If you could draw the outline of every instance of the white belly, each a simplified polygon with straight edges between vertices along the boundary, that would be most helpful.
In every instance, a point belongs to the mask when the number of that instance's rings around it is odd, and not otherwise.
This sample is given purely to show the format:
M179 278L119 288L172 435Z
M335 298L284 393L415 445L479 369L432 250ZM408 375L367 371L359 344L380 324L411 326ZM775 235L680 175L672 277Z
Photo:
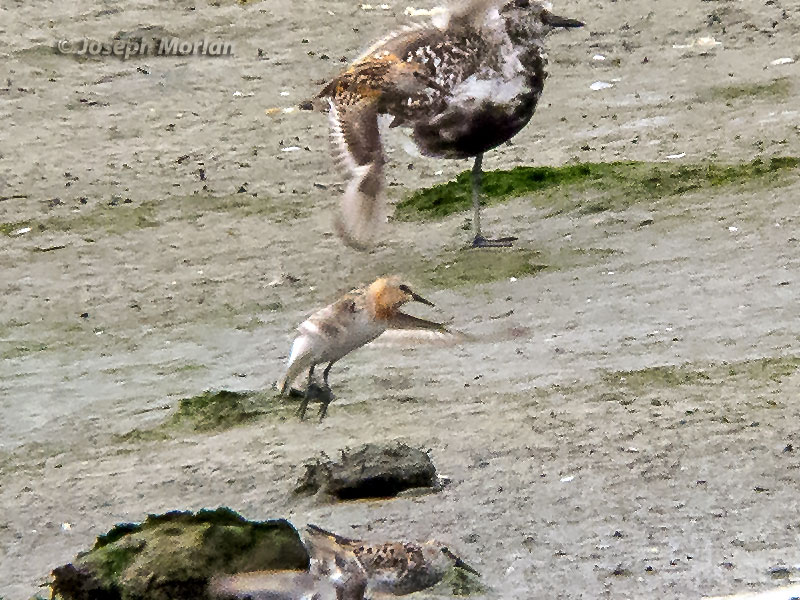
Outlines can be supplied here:
M386 328L383 322L368 318L364 312L357 312L347 316L348 318L338 320L334 323L316 324L308 320L300 326L300 332L309 338L314 363L332 362L340 359L354 350L368 343L378 337Z

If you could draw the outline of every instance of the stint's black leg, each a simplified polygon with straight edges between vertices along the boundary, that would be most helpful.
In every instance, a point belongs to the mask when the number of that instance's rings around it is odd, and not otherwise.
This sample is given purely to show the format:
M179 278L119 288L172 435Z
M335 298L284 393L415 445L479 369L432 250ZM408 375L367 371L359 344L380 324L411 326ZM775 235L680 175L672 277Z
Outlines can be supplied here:
M476 155L471 175L473 206L473 226L474 238L470 247L476 248L487 247L506 247L511 246L516 237L506 237L494 239L488 239L482 236L480 211L481 207L482 165L483 153Z
M334 398L328 382L328 374L335 361L333 361L328 364L323 373L323 381L325 388L325 393L319 413L319 420L320 422L326 417L328 406Z
M481 202L480 195L482 180L482 165L483 153L476 155L474 162L471 175L473 207L474 214L473 217L473 229L475 240L484 238L481 233L480 202Z
M312 386L313 376L315 365L312 364L309 370L307 386L305 393L297 413L301 421L305 420L304 419L305 415L312 391Z
M330 387L328 383L328 376L329 372L335 361L331 361L328 365L323 372L323 381L326 388L330 389Z
M319 412L319 423L326 417L328 407L333 398L329 391L322 401L321 406Z

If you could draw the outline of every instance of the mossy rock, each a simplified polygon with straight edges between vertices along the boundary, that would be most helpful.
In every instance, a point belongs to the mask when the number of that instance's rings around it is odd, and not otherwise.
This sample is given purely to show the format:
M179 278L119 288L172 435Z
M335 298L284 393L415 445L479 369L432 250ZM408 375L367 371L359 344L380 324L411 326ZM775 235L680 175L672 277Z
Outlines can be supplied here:
M536 167L521 166L510 170L487 171L481 187L485 204L489 204L530 194L536 204L559 212L577 209L584 214L623 209L638 202L651 202L664 197L682 194L688 191L732 184L743 184L770 174L795 170L800 166L800 157L775 157L767 160L758 159L745 163L726 165L710 163L689 164L625 161L606 163L579 163L552 167L548 166ZM465 170L453 181L419 190L397 205L395 217L402 220L437 219L472 208L471 173ZM590 203L585 202L588 191L596 192Z
M429 456L424 452L400 442L368 443L356 449L343 449L339 461L330 461L324 454L305 463L305 472L296 485L295 493L299 495L313 495L317 494L339 500L352 500L368 498L389 498L410 490L435 492L440 489L436 470Z
M93 548L81 554L71 563L54 570L52 587L55 598L66 600L194 600L206 598L208 582L216 575L247 571L280 569L307 570L309 565L309 556L297 532L286 520L250 521L228 508L219 508L215 510L202 510L196 513L176 511L148 517L143 523L118 525L104 535L99 536Z

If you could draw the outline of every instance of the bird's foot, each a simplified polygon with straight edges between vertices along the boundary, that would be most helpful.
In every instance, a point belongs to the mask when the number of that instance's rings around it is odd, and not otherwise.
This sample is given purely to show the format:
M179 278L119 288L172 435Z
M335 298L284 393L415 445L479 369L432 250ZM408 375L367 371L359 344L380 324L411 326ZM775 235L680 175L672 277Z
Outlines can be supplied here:
M329 404L335 399L335 397L330 388L326 385L325 387L321 389L321 406L319 410L319 422L321 423L324 418L325 418Z
M335 397L330 389L327 385L322 386L313 381L302 395L301 405L298 407L297 414L301 421L305 420L305 415L309 402L313 401L317 401L321 403L321 407L319 413L319 418L320 422L326 416L328 404L333 401Z
M506 247L511 247L518 238L513 236L491 239L486 238L481 235L477 235L472 242L470 246L472 248Z

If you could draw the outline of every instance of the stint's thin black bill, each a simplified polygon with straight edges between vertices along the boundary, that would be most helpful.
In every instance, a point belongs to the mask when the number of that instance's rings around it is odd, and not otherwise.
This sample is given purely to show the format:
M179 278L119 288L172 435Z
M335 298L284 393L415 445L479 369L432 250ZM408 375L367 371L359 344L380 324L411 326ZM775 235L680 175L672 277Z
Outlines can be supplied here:
M547 13L544 18L544 22L551 27L574 28L579 27L583 27L584 23L578 20Z
M431 306L435 306L433 303L417 294L412 292L411 295L413 299L414 300L421 303Z

